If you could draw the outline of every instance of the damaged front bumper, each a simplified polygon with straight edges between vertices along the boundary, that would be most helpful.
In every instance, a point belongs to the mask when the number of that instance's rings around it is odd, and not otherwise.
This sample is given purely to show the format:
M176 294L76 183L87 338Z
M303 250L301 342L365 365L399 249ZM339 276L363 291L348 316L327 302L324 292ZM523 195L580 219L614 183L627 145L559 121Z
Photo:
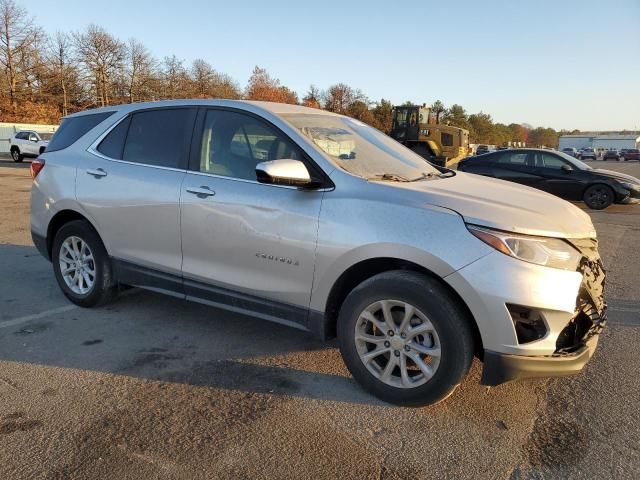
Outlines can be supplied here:
M585 341L584 344L571 353L559 354L547 357L534 357L505 354L489 351L484 351L484 363L481 384L488 386L496 386L514 380L527 378L561 376L571 375L579 373L593 355L598 343L598 334L594 334L591 338ZM600 330L604 327L605 321L600 324Z
M606 303L604 299L605 272L597 250L597 241L593 239L572 240L572 244L582 252L583 256L579 269L583 277L576 303L576 309L574 315L557 337L555 351L552 355L540 356L519 355L485 350L483 360L484 364L481 383L488 386L495 386L512 380L536 377L565 376L579 373L592 356L597 346L599 335L606 325Z

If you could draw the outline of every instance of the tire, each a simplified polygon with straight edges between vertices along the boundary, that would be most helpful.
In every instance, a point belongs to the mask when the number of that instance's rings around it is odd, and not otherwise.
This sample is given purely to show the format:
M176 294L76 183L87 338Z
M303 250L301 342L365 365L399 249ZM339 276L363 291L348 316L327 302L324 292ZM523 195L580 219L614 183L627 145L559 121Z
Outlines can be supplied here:
M13 160L15 163L19 163L23 161L24 157L20 152L18 148L13 148L11 151L11 155Z
M397 270L379 274L363 282L348 295L340 310L337 327L340 350L345 363L351 373L364 389L386 402L407 406L422 406L436 403L445 399L452 393L469 371L474 352L474 338L467 314L449 291L433 278L414 272ZM384 322L383 303L387 304L396 332L391 336L369 319L373 317L380 326L387 328L388 324ZM416 310L401 336L402 319L410 306ZM371 356L372 351L381 349L386 352ZM412 358L422 360L422 369ZM421 334L416 334L416 328L427 330ZM407 375L401 375L403 363ZM366 364L363 355L371 357ZM424 349L434 354L428 356ZM388 368L392 359L394 363ZM389 373L384 379L387 369Z
M600 184L596 184L588 187L584 192L583 199L589 208L597 210L601 210L606 208L613 203L614 197L614 193L612 189L606 185Z
M62 226L55 235L52 250L52 262L55 276L58 283L65 296L73 303L82 307L92 307L105 304L112 300L117 295L117 285L113 277L111 262L102 241L91 225L85 220L74 220ZM90 280L93 275L93 281L90 287L88 282L78 274L78 263L72 259L77 257L71 251L63 250L63 244L69 245L68 241L79 248L74 250L83 250L86 256L87 252L93 256L93 261L89 260L85 262L87 275ZM75 280L69 281L71 274L66 275L66 280L60 265L66 262L66 267L76 268L74 277L79 279L80 286L76 285ZM88 249L80 248L80 241L84 243ZM89 273L93 266L93 274Z

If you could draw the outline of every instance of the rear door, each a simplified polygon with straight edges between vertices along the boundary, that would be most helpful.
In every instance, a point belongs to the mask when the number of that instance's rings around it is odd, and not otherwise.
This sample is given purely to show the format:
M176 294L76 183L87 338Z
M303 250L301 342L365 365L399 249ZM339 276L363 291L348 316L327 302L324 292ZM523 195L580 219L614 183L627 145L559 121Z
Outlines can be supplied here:
M501 179L514 182L536 188L540 188L542 180L540 176L534 167L530 151L512 150L507 150L492 155L494 176Z
M569 200L581 200L584 189L586 185L582 173L569 162L555 154L548 152L537 151L533 153L535 161L536 170L541 179L540 188L559 197ZM564 170L563 167L571 167L571 170Z
M179 201L181 183L184 178L196 109L182 107L141 110L129 115L90 148L85 164L77 169L77 197L94 220L111 256L115 258L115 262L120 274L135 275L132 284L157 286L162 289L176 289L180 287L181 250ZM158 285L153 284L153 276L158 280Z
M296 144L271 124L258 117L239 111L212 108L201 111L195 133L190 168L183 183L181 210L184 284L186 295L237 310L257 312L272 320L299 323L306 321L314 270L319 214L323 192L302 190L292 187L257 183L255 165L266 160L289 159L302 160L311 169L310 161Z

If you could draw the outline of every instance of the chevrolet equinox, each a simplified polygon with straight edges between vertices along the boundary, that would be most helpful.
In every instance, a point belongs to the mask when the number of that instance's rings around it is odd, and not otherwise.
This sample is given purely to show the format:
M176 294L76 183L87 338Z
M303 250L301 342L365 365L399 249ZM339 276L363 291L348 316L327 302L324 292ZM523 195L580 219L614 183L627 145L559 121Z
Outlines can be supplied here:
M483 361L482 384L495 385L519 378L571 374L581 370L593 353L605 321L604 272L597 248L596 233L588 215L568 202L529 187L437 167L380 132L356 120L317 109L273 103L215 100L185 100L107 107L66 116L44 154L32 163L31 227L34 244L52 262L55 278L68 300L82 307L93 307L112 300L122 285L136 286L295 327L327 339L337 336L342 358L360 385L385 401L405 405L431 404L449 396L466 375L475 355Z

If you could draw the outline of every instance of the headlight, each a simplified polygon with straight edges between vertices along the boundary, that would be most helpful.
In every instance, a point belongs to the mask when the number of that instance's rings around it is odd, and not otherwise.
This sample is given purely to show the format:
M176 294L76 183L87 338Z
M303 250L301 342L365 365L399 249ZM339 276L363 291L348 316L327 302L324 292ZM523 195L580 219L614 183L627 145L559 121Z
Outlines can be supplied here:
M628 182L619 181L618 183L625 188L629 190L634 190L638 188L638 186Z
M556 238L540 237L510 233L472 225L466 225L472 234L484 242L502 253L521 260L539 265L555 268L574 271L578 268L581 258L580 252L564 240Z

